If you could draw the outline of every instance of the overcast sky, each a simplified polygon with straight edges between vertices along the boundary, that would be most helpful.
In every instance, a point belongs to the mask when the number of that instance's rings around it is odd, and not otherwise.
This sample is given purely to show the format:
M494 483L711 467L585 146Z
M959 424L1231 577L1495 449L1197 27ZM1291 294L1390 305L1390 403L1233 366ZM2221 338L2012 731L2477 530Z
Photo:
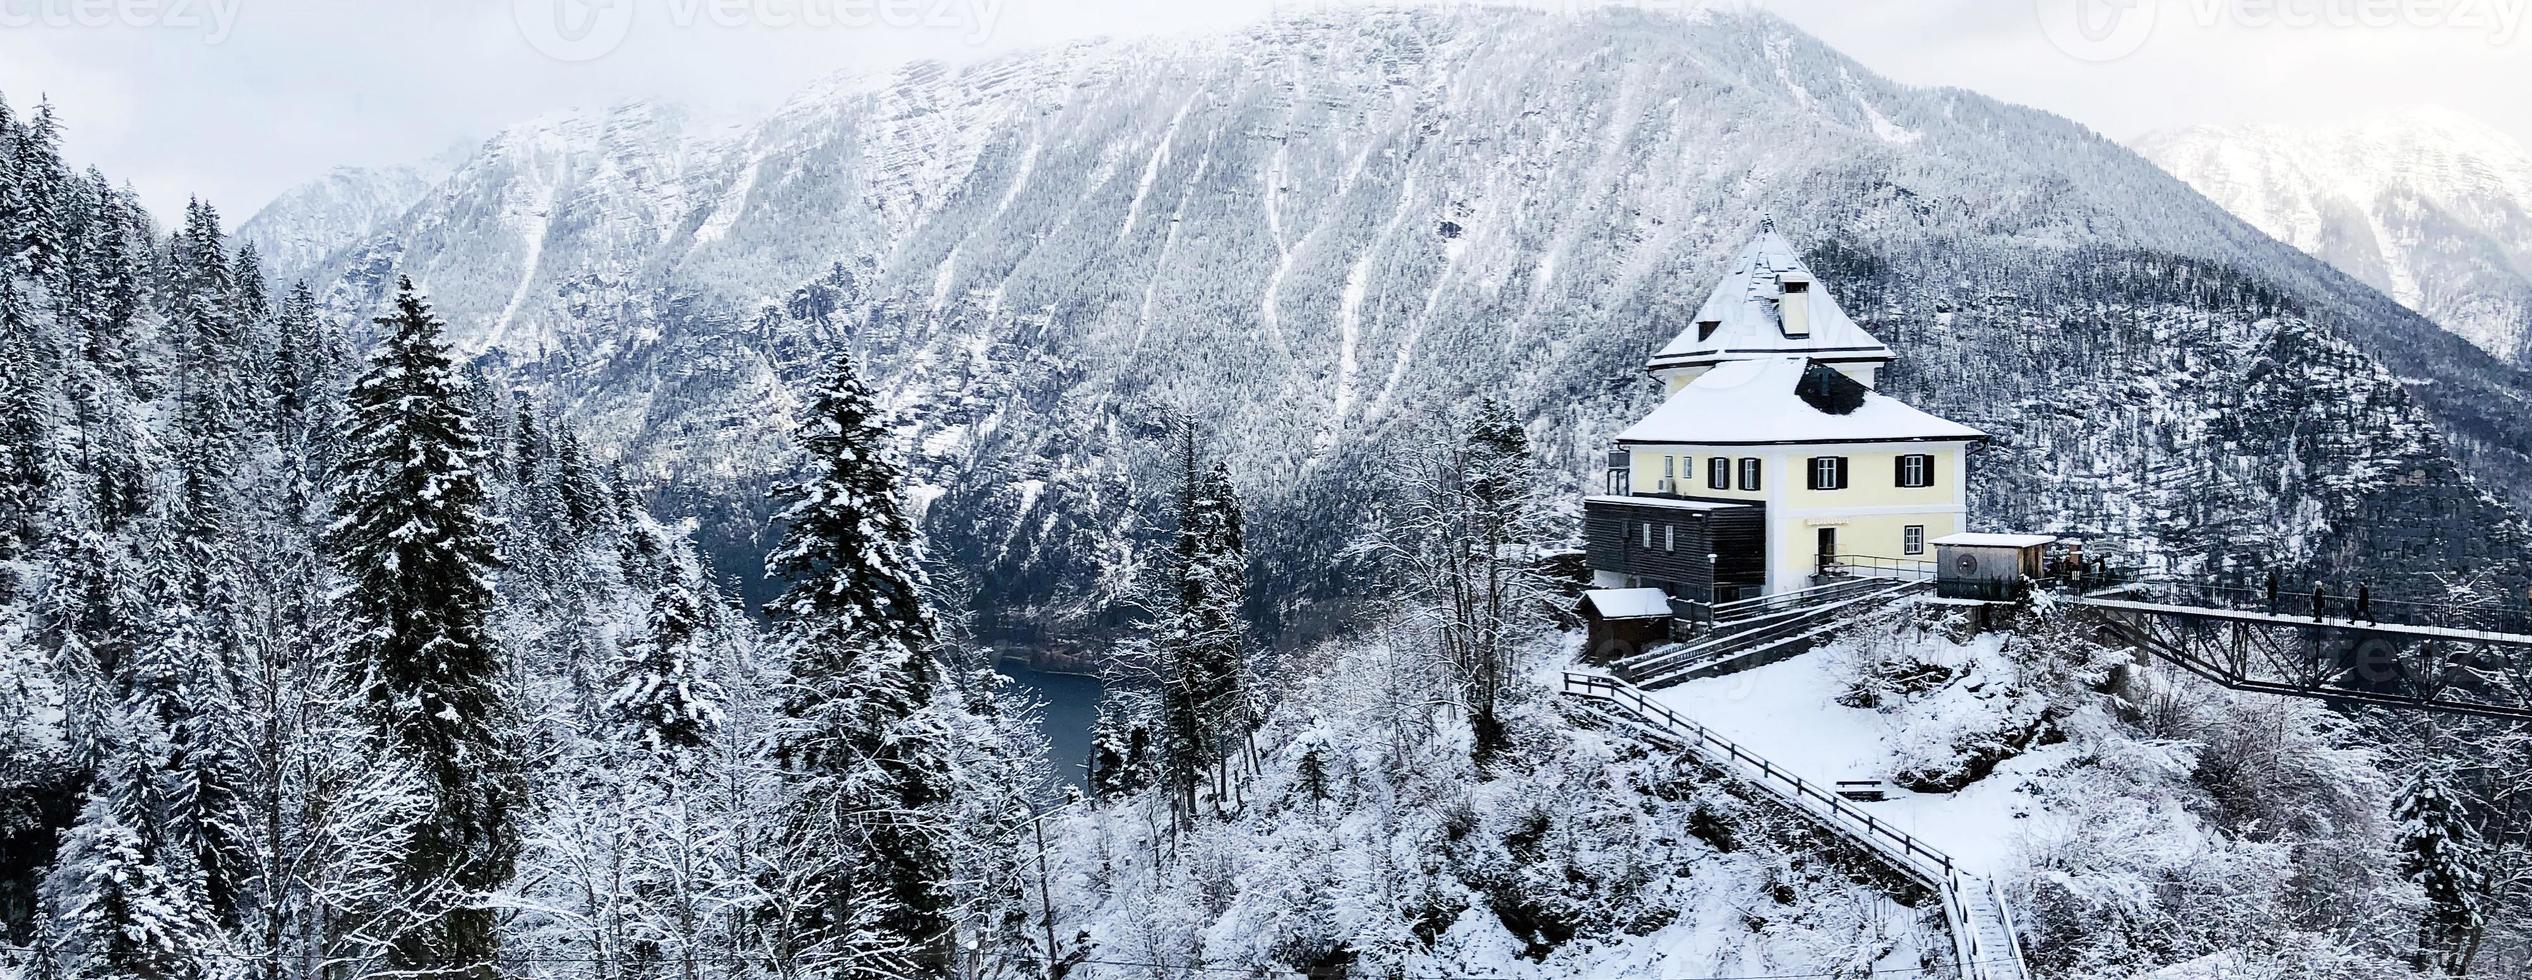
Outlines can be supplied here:
M235 225L280 191L339 166L418 160L534 115L650 97L737 117L764 109L820 76L922 58L963 60L1102 34L1130 35L1230 29L1322 0L370 0L0 0L0 90L21 110L47 93L68 120L72 158L133 182L160 214L178 213L187 194L209 196ZM2530 0L1731 0L1776 12L1885 74L1907 83L1955 85L2062 113L2118 139L2192 123L2321 122L2433 103L2463 110L2532 143ZM1671 10L1699 0L1620 0L1627 5ZM1563 10L1607 0L1527 0Z

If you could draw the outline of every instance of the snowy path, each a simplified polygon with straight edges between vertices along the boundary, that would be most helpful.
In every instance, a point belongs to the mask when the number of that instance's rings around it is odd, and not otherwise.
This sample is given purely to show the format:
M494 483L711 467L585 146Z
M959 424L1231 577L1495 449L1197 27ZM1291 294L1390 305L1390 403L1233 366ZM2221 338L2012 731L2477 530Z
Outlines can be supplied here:
M1830 783L1845 780L1888 779L1895 768L1894 724L1877 711L1842 707L1833 700L1840 687L1832 658L1810 655L1734 674L1688 682L1651 693L1650 698L1807 777ZM2019 862L2024 828L2031 816L2046 812L2042 803L2025 792L2026 774L2058 762L2067 747L2048 745L2007 762L1993 774L1953 794L1917 794L1889 785L1889 800L1857 804L1877 818L1948 853L1966 870L1986 876L2010 869Z
M1650 695L1605 674L1569 672L1564 675L1565 692L1601 703L1614 716L1632 719L1658 738L1672 741L1871 851L1934 888L1941 899L1962 975L1973 980L2019 980L2027 976L2016 942L2010 911L1985 867L1953 854L1936 839L1893 826L1883 815L1886 804L1861 804L1837 798L1828 790L1835 781L1862 777L1804 765L1807 761L1835 765L1837 753L1819 747L1842 742L1834 732L1814 732L1798 714L1739 713L1740 728L1791 733L1774 741L1797 751L1779 756L1753 742L1745 742L1702 712L1715 704L1681 695L1682 690L1737 683L1741 678L1798 665L1826 665L1824 658L1810 657ZM1779 702L1775 708L1798 710L1805 704L1830 704L1823 686L1807 684L1812 700ZM1755 698L1723 699L1744 704ZM1984 854L1993 862L1992 846Z

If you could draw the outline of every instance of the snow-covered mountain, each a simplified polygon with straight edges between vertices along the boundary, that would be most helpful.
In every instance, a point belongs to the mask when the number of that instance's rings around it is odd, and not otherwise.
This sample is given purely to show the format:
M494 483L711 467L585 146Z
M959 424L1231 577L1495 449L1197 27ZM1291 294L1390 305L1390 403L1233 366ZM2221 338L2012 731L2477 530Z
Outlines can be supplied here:
M2499 357L2532 365L2532 147L2466 115L2442 109L2420 109L2380 118L2309 128L2270 125L2188 128L2140 139L2139 150L2204 194L2267 233L2329 262Z
M2000 437L1978 463L1981 524L2078 528L2187 566L2285 560L2337 575L2377 575L2395 528L2442 564L2516 559L2512 519L2470 479L2532 495L2531 380L2346 276L2257 232L2130 151L2064 119L1966 93L1894 85L1774 18L1752 14L1567 16L1473 9L1349 12L1191 40L1086 44L953 70L928 64L818 86L748 127L703 133L650 104L526 124L495 137L408 210L309 269L341 309L366 312L399 270L425 281L464 344L563 402L644 481L715 529L759 526L747 492L780 470L789 384L834 343L854 346L902 413L933 541L994 601L978 605L988 633L1024 641L1064 635L1093 618L1169 491L1157 436L1171 412L1194 415L1248 494L1261 594L1290 597L1260 615L1281 627L1329 622L1323 599L1360 591L1341 556L1389 491L1399 449L1430 437L1432 419L1491 395L1529 414L1535 442L1581 488L1607 438L1656 397L1642 362L1679 330L1734 248L1771 212L1857 319L1900 353L1893 390ZM2328 370L2279 378L2273 359L2317 348ZM2343 419L2330 406L2354 390L2381 410ZM2308 406L2330 437L2291 423Z
M264 260L281 269L304 269L320 263L338 250L355 244L414 205L463 161L464 156L443 155L419 163L385 167L339 167L320 179L295 187L267 205L236 230L237 240L254 245Z

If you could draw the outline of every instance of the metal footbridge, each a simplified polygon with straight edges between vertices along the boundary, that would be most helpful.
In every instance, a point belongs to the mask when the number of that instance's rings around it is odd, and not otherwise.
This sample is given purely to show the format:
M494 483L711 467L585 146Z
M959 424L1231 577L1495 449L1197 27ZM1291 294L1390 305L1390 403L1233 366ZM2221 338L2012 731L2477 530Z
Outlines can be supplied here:
M2460 625L2384 621L2374 616L2404 616L2403 604L2384 603L2390 609L2332 609L2323 601L2310 616L2223 604L2156 600L2150 587L2055 595L2049 600L2096 610L2113 637L2200 678L2230 689L2332 702L2532 722L2532 633L2517 632L2504 612L2443 617ZM2473 620L2497 623L2500 629L2481 628Z
M1563 693L1586 702L1598 713L1625 725L1648 740L1690 752L1719 770L1759 790L1828 831L1860 847L1896 871L1925 885L1940 898L1959 975L1967 980L2025 980L2030 976L2019 946L2009 905L1993 879L1964 871L1949 855L1873 816L1867 809L1836 794L1829 786L1802 778L1647 696L1642 689L1613 676L1569 670L1563 674Z

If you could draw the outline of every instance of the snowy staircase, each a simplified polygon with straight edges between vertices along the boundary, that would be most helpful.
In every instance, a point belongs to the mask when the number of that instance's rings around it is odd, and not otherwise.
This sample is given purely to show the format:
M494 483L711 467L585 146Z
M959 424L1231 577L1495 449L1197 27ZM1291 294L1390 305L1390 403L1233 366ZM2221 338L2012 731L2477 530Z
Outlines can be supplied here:
M1930 589L1929 583L1870 579L1844 583L1771 599L1778 602L1741 618L1721 620L1708 635L1688 644L1663 647L1614 663L1611 670L1618 676L1645 689L1657 689L1689 680L1763 665L1801 651L1857 617L1888 602Z
M1563 676L1563 693L1590 702L1602 715L1630 726L1650 740L1685 749L1872 853L1897 870L1925 884L1941 898L1960 976L1968 980L2027 980L2029 974L2020 951L2009 907L1992 880L1964 872L1944 853L1874 817L1869 811L1835 793L1832 787L1803 779L1648 697L1642 689L1606 674L1567 670Z

